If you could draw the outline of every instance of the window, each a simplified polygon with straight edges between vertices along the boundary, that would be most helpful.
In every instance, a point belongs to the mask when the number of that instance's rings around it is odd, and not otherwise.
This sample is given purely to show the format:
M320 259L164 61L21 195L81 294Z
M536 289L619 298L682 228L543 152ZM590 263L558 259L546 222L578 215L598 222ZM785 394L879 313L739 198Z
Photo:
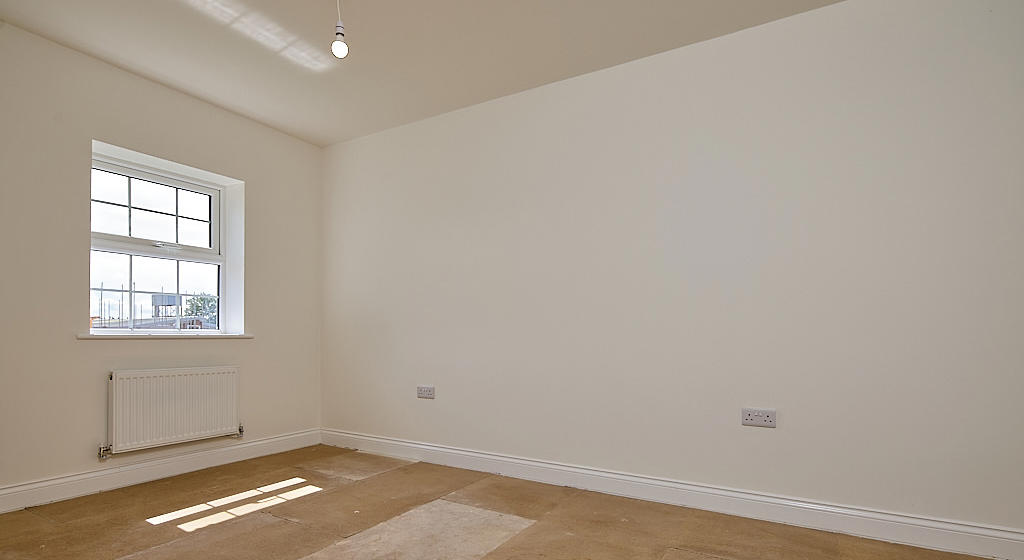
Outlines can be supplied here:
M226 194L221 186L203 180L111 158L95 153L91 173L91 229L89 326L92 334L191 334L241 332L241 328L225 330L225 292L230 286L225 269L229 261L225 250L222 205Z

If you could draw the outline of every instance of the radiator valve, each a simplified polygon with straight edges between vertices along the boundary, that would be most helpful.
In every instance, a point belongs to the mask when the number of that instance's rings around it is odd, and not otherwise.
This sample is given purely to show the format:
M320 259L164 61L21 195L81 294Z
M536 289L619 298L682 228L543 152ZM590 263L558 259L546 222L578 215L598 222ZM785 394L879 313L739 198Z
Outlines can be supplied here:
M98 456L99 460L104 460L108 458L112 455L112 445L101 445L98 450Z

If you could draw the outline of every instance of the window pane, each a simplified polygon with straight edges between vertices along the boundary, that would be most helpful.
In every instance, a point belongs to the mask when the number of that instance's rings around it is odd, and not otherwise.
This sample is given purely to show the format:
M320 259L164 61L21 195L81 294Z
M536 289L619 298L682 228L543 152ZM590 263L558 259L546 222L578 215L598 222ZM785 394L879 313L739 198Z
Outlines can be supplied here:
M100 200L124 205L128 205L128 177L96 169L92 169L91 180L91 198L95 200Z
M91 202L91 231L96 232L127 236L129 234L128 223L128 208L99 202Z
M219 265L199 263L184 261L180 261L180 289L179 293L187 295L210 295L214 296L218 295L218 285Z
M186 218L178 218L178 242L179 244L210 248L210 223Z
M150 239L159 241L176 242L175 229L175 217L141 210L133 209L131 215L131 237Z
M129 255L98 251L90 251L90 288L114 290L129 290Z
M175 188L133 178L131 181L131 206L139 208L143 208L167 213L174 214L176 209L175 194Z
M90 328L129 328L130 297L128 292L110 291L93 289L90 295Z
M178 189L178 215L196 219L210 221L210 205L211 197L208 195L182 189Z
M177 293L177 264L175 260L136 256L132 256L132 281L134 290L148 292L171 293ZM148 297L139 294L136 299L148 299Z
M184 296L181 321L181 328L186 330L201 329L218 329L218 314L219 298L213 296L200 295L196 296Z
M177 319L180 303L180 297L176 294L153 294L135 293L134 298L134 317L133 324L135 329L177 329Z

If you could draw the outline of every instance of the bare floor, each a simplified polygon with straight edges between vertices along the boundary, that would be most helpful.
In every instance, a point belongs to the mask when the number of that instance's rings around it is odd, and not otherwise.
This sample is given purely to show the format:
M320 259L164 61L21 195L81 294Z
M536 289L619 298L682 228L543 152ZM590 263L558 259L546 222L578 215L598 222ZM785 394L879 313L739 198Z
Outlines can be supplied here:
M969 558L841 535L525 481L425 463L414 463L326 446L316 446L244 461L116 490L0 515L0 559L158 559L199 558L355 560L374 559L517 559L744 560L748 559L949 560Z

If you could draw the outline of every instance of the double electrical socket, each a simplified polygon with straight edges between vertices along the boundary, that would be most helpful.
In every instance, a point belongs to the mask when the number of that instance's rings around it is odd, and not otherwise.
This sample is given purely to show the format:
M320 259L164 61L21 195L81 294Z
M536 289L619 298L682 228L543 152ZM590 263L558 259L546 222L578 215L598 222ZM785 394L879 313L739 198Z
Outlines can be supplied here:
M417 398L426 399L435 399L435 386L417 386Z
M742 425L749 426L763 427L772 428L776 428L776 409L742 408Z

